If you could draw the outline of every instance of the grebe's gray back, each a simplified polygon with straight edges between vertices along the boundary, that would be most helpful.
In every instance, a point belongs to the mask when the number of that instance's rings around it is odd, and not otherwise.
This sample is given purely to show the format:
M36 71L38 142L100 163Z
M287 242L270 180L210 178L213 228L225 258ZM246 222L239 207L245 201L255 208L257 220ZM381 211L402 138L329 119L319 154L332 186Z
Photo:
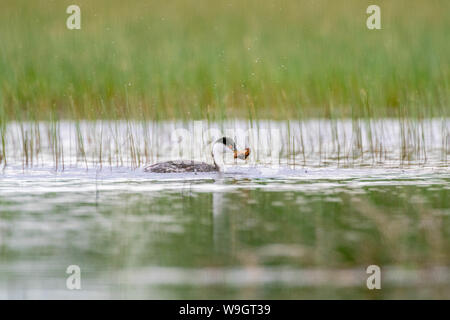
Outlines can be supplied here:
M173 173L194 172L215 172L219 171L217 167L213 165L202 162L198 162L186 160L176 160L172 161L168 161L154 164L143 169L147 172L162 173Z
M237 150L235 142L231 138L223 137L214 142L212 149L212 156L214 164L210 164L202 162L198 162L189 160L177 160L158 163L145 167L143 171L157 173L172 173L195 172L216 172L223 171L223 157L224 153L231 152L234 154L234 158L237 158L245 160L248 156L251 150L248 148L241 152Z

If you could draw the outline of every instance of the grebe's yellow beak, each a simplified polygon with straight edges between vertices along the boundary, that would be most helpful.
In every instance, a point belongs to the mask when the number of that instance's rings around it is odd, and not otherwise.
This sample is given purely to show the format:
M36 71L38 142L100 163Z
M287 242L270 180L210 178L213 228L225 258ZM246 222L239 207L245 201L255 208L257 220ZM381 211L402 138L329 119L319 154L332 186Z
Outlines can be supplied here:
M234 156L235 160L237 158L244 160L246 160L248 157L250 153L250 149L248 148L247 148L243 151L239 151L235 150L234 152Z

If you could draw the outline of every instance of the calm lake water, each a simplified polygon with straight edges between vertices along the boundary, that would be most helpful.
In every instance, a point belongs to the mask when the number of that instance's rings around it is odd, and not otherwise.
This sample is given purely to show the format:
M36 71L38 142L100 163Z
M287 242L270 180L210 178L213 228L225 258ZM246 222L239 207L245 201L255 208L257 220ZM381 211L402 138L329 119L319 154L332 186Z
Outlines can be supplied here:
M251 124L241 121L223 125L245 132L256 127L256 134L232 135L241 147L248 146L253 150L248 162L231 163L224 174L148 174L142 170L144 164L180 155L180 134L193 133L186 157L208 161L208 148L196 154L211 138L227 130L218 125L201 123L160 123L156 124L96 122L70 123L11 124L7 127L6 152L7 164L0 173L0 298L60 298L215 299L219 298L244 299L354 298L373 299L408 298L450 298L450 172L447 162L450 120L432 119L421 122L399 123L393 120L356 124L352 121L260 122ZM379 265L382 275L381 290L369 290L366 285L368 265ZM78 265L81 270L81 290L68 290L66 285L68 265ZM274 132L267 136L260 133L264 130L279 130L281 145L277 146ZM200 133L201 142L196 144L195 136ZM212 128L222 132L203 133Z

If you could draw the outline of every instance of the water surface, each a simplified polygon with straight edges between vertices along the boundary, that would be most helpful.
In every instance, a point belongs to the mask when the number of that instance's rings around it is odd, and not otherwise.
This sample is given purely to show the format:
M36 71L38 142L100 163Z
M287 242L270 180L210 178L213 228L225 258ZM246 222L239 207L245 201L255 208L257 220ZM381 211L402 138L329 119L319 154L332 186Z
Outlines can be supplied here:
M64 167L56 167L54 153L43 147L33 165L24 165L19 147L0 175L0 298L166 298L170 299L189 298L287 299L310 298L450 298L450 172L443 158L442 136L430 135L424 148L427 159L422 158L423 152L412 153L408 163L392 156L379 163L370 164L370 146L363 142L362 155L352 155L354 165L332 156L331 142L322 144L328 152L310 151L307 164L301 163L302 152L297 153L295 163L287 152L276 164L261 155L258 160L235 164L225 174L151 174L143 172L142 165L132 167L132 156L123 154L123 164L98 163L98 154L86 146L87 160L70 151L70 134L65 145ZM65 269L70 265L80 265L82 276L82 290L67 290ZM377 264L382 269L382 290L367 290L366 267Z

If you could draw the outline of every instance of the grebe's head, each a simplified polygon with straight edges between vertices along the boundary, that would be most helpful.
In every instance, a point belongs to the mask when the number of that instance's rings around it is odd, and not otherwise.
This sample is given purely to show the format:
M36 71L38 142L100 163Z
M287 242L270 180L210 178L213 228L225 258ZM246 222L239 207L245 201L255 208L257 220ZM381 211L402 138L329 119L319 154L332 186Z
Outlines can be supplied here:
M215 164L219 169L223 169L223 159L226 153L232 153L235 159L240 158L238 159L246 160L250 153L249 147L242 151L238 151L235 143L233 139L226 137L222 137L214 142L212 150L212 156Z

